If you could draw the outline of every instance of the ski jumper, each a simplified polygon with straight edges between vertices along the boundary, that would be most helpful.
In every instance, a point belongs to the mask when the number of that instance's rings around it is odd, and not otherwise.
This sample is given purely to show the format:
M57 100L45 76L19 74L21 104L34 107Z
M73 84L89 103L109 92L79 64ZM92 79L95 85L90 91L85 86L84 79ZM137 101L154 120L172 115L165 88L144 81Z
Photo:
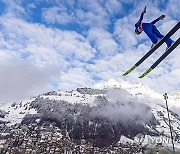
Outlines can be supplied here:
M140 30L144 31L154 44L156 44L159 38L160 39L164 37L165 36L161 34L154 24L158 21L159 21L159 18L156 19L150 23L142 23L144 13L142 12L139 20L135 25L136 29L140 29ZM172 41L169 37L166 41L167 46L171 46L171 45L173 41Z

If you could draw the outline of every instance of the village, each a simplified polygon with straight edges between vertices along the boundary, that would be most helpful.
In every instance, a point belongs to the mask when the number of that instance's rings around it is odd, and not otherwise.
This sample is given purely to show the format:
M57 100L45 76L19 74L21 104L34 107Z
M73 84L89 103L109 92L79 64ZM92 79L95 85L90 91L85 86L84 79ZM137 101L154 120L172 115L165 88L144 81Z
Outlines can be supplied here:
M144 149L135 144L125 143L127 144L118 143L118 144L114 146L101 148L94 146L92 142L88 142L82 139L83 140L77 141L73 141L69 136L68 132L62 130L55 126L55 123L44 122L40 127L37 123L27 124L29 125L23 124L18 124L11 126L6 126L5 124L1 124L0 127L0 153L3 154L48 154L81 154L79 153L85 154L83 153L90 154L98 154L102 153L113 154L120 153L125 154L131 152L140 152L146 149Z

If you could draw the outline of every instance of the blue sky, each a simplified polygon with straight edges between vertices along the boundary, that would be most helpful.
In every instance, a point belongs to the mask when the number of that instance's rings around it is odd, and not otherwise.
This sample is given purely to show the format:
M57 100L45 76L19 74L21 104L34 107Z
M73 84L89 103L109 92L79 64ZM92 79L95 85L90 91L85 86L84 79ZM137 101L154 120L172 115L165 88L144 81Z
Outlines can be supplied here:
M163 53L166 46L164 45L137 69L128 76L123 78L122 74L147 52L151 45L150 41L144 33L139 36L134 35L134 25L139 18L139 16L145 5L147 6L147 12L144 18L144 22L150 22L162 14L166 15L166 19L155 24L164 35L179 21L180 11L180 0L149 0L141 2L138 0L48 0L0 0L0 60L0 92L1 100L13 100L40 94L47 91L56 90L71 90L80 87L85 87L94 85L100 82L107 81L112 78L120 82L128 81L133 83L140 82L146 84L156 91L164 93L164 92L179 91L180 83L180 67L179 60L180 58L179 47L147 77L141 80L137 77L145 70ZM179 31L171 38L175 40L179 37Z

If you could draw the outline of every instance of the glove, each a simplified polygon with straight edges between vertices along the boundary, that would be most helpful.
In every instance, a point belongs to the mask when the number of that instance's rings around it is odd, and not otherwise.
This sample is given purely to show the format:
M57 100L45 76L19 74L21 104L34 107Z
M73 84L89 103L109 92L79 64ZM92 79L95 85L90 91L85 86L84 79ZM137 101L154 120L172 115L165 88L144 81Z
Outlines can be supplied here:
M162 14L159 18L159 20L164 20L165 17L166 16Z
M143 11L144 15L146 12L146 5Z

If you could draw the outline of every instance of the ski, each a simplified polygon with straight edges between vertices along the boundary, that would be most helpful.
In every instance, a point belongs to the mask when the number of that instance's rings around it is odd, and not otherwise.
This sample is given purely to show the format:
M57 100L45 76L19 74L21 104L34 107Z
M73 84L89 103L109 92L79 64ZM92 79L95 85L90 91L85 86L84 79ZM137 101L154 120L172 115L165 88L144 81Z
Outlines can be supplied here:
M138 62L123 74L123 76L125 76L131 72L136 68L145 60L157 49L170 37L180 28L180 22L178 22L164 37L152 48L141 58Z
M140 76L139 77L139 78L143 78L144 77L148 74L162 61L177 47L180 43L180 38L179 36L178 40L175 41L165 52L151 67Z

